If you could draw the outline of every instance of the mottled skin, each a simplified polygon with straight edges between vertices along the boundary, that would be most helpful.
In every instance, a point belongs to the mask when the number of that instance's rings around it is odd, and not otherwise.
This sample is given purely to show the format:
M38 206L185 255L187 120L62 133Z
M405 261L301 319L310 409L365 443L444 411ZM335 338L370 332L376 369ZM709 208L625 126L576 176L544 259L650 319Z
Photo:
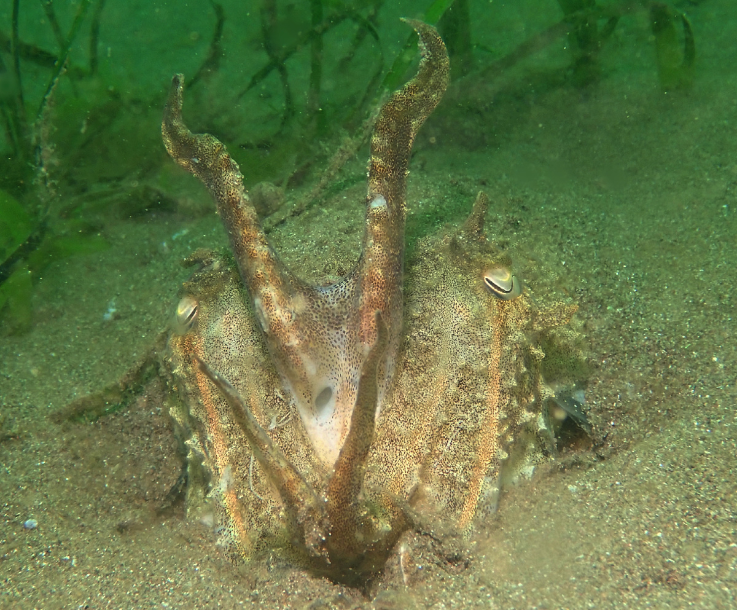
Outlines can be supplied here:
M465 226L420 244L420 256L404 282L403 265L406 179L411 148L418 129L439 102L448 82L448 60L444 45L432 27L413 21L423 55L417 76L382 107L371 144L365 232L361 257L354 271L331 287L317 288L299 280L281 264L268 243L242 185L240 172L221 144L211 136L190 134L181 120L182 76L174 77L162 128L166 148L177 162L202 180L212 193L229 235L241 278L212 253L198 252L191 261L200 265L183 293L199 305L191 324L169 340L169 366L179 398L171 411L189 435L190 481L188 505L192 511L208 509L202 493L209 488L224 529L223 541L234 555L248 558L278 548L316 572L358 586L382 568L400 535L420 519L439 514L463 530L469 525L481 498L497 490L500 468L514 439L522 450L508 461L520 472L547 453L552 437L541 409L546 390L538 366L544 355L531 339L568 321L576 307L557 304L542 310L525 294L514 300L500 301L484 287L484 272L509 262L484 236L484 219L489 200L481 193ZM407 286L407 304L403 307L403 286Z
M448 59L443 42L432 29L416 21L411 23L419 31L423 56L418 75L387 102L379 116L372 139L362 256L353 272L331 286L318 288L301 281L282 265L268 243L258 221L257 214L244 189L239 169L220 142L208 135L192 135L181 120L183 76L174 77L162 127L163 138L168 151L179 164L203 181L211 192L230 237L230 243L275 364L292 394L316 452L328 467L334 464L348 432L363 362L377 337L375 312L379 311L388 331L387 350L379 357L379 404L391 380L401 328L406 179L411 148L418 130L440 100L448 83Z

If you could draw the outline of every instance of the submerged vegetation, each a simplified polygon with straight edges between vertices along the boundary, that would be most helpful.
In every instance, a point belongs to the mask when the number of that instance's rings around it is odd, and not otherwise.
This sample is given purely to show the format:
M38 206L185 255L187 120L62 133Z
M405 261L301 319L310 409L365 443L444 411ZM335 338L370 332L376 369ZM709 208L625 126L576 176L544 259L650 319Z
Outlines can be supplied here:
M13 0L10 45L11 71L0 55L0 75L5 80L0 105L10 155L4 160L0 193L0 311L5 331L20 333L30 329L32 321L31 299L33 282L50 263L70 255L98 251L108 245L82 215L63 209L51 168L58 163L50 138L53 128L53 113L54 97L59 80L67 68L70 50L90 6L90 0L81 0L68 34L63 35L51 0L42 3L47 17L59 45L58 56L47 53L21 42L19 28L20 1ZM42 96L35 115L28 110L32 103L25 99L20 57L29 61L48 65L51 69L48 84ZM101 10L104 0L97 0L97 9L93 18L91 39L95 48ZM90 61L90 73L95 71L97 54L93 52Z
M0 118L2 122L0 169L0 332L26 332L33 324L31 301L34 285L52 263L64 257L106 249L106 228L122 219L144 218L151 213L201 214L203 208L182 195L181 176L172 174L160 145L157 122L166 81L152 90L120 76L101 41L116 25L104 0L82 0L69 4L43 0L37 4L6 0L0 31ZM243 37L243 23L234 23L238 10L225 2L201 1L205 32L198 67L190 72L188 87L193 104L205 109L199 130L217 133L227 143L250 186L268 179L281 194L288 187L313 184L283 206L281 198L268 208L267 231L290 216L303 213L331 191L360 182L361 175L344 175L344 167L367 142L381 100L404 80L416 54L412 35L402 47L395 47L386 27L386 0L312 0L296 3L279 0L262 0L249 16L258 26L250 26L248 44L261 52L248 62L239 81L223 68L231 56L235 36ZM567 38L570 58L564 83L583 89L606 77L602 53L618 26L630 16L646 17L653 43L654 64L661 87L668 91L691 86L695 64L694 32L683 9L698 2L672 4L648 0L557 0L560 20L521 41L503 55L487 44L485 32L474 29L473 10L481 10L469 0L418 0L403 13L437 25L450 51L454 81L486 82L557 41ZM437 216L409 224L409 231L424 234L448 219L447 210L438 209ZM548 10L556 0L539 0ZM322 178L311 176L318 167Z
M658 73L662 87L667 90L689 85L695 57L695 47L691 25L684 13L665 2L655 1L627 1L597 4L596 0L557 0L564 14L564 22L568 27L568 38L573 58L571 80L578 86L590 84L600 77L601 67L598 56L603 47L614 32L620 19L626 15L645 10L649 12L650 24L655 42ZM677 22L681 23L683 31L682 50L676 27Z

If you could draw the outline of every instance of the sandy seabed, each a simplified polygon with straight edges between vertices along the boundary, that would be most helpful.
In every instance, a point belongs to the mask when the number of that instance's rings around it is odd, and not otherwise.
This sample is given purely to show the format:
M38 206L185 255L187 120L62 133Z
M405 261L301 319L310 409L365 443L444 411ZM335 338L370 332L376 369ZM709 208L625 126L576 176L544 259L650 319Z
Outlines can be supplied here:
M417 145L409 185L409 229L450 202L471 202L479 188L491 195L490 238L507 242L529 286L551 286L578 302L577 326L585 336L591 373L586 390L587 407L601 445L595 451L540 472L533 480L504 491L496 514L477 523L459 560L445 562L429 553L416 557L406 578L385 578L371 600L272 559L236 567L222 556L211 530L174 510L162 515L158 510L180 471L181 459L162 400L164 389L155 379L128 408L92 423L53 423L49 416L73 400L117 380L148 349L170 318L180 283L188 276L178 262L197 247L222 247L225 238L215 215L193 221L165 215L120 224L107 236L113 247L99 254L60 261L38 284L32 333L0 341L0 402L3 425L0 452L0 607L5 608L437 608L737 608L737 224L737 19L729 13L730 1L714 1L694 7L691 16L699 49L695 83L691 91L663 94L651 61L649 71L609 75L585 91L563 86L537 91L525 82L534 69L527 63L487 87L458 84L426 127ZM313 279L335 271L335 262L358 257L364 185L356 184L280 227L270 236L289 265L307 269ZM451 108L458 99L483 111L472 117ZM365 161L357 160L346 171L361 172ZM612 62L618 51L615 44L603 59ZM116 315L104 320L113 298Z

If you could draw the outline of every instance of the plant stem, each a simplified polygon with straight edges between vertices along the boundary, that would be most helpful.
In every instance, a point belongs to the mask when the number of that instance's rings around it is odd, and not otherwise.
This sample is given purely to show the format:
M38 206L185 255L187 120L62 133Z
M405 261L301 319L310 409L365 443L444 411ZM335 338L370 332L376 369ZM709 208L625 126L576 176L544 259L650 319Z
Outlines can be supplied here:
M105 0L98 0L97 4L93 13L92 22L90 33L90 71L91 75L95 75L97 73L99 65L99 59L98 50L101 15L105 4Z
M13 59L13 66L16 85L16 116L18 124L16 128L19 144L18 149L24 157L28 146L27 141L26 117L20 68L19 31L19 0L13 0L11 35L11 51Z
M323 122L320 117L320 95L322 75L323 41L323 35L320 33L313 38L311 42L311 68L308 97L308 112L310 117L316 117L317 131L320 132ZM323 11L322 0L310 0L311 16L311 27L315 29L323 22Z
M36 117L41 119L50 94L53 90L57 81L63 70L68 58L72 44L89 7L90 0L81 0L78 10L67 38L54 67L51 78L44 94ZM16 4L19 1L15 0Z
M51 27L60 49L63 49L64 43L64 37L54 10L53 4L53 0L43 0L42 3Z

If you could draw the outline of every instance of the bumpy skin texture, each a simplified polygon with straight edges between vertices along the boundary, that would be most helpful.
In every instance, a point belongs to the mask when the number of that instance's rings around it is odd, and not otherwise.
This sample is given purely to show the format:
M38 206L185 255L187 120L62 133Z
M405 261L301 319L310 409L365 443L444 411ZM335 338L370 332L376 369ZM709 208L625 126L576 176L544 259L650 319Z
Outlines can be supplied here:
M375 313L380 312L388 331L387 348L379 361L379 401L383 398L392 377L401 328L406 177L412 144L419 128L441 99L448 82L448 59L444 44L433 29L419 22L411 22L419 34L423 56L417 76L388 100L378 118L371 143L366 221L362 257L354 271L333 286L318 288L304 283L282 266L270 247L259 224L257 214L244 190L240 171L221 143L210 135L195 135L188 131L181 119L183 76L174 76L161 130L167 150L180 165L202 180L212 194L230 237L230 243L275 364L292 395L318 455L329 467L334 464L348 432L363 362L377 335Z
M439 102L448 82L448 60L444 45L433 28L418 22L409 22L419 33L423 56L417 76L382 107L372 140L363 252L355 270L332 287L317 288L300 281L280 264L264 235L242 185L240 172L221 144L209 135L192 135L181 122L182 76L174 77L162 128L166 148L175 160L209 186L228 232L241 277L211 253L197 252L191 261L200 267L184 288L184 295L198 303L192 325L169 339L169 368L180 398L172 413L189 435L190 485L188 505L194 512L207 488L217 508L225 544L235 556L248 558L276 548L314 570L337 581L360 584L381 569L400 535L415 523L418 515L441 514L462 529L469 525L482 495L494 493L501 464L514 439L524 449L515 461L520 469L546 455L552 436L540 411L546 391L539 370L543 353L528 339L568 321L576 307L559 304L540 310L525 294L509 302L497 299L483 286L484 271L509 263L487 240L482 229L488 200L481 193L465 226L421 244L419 261L403 279L403 261L406 177L411 147L418 129ZM408 295L403 308L403 285Z

